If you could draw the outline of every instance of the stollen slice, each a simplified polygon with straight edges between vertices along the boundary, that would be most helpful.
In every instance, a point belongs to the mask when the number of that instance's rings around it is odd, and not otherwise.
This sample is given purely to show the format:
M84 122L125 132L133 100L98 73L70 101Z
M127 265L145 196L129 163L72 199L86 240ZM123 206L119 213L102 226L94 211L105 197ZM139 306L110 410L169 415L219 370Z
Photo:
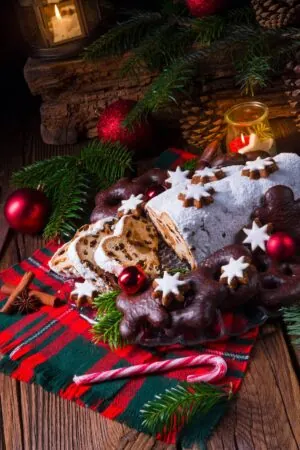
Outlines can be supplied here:
M126 215L121 218L115 227L113 235L104 238L95 252L95 261L98 266L105 271L118 276L124 267L139 265L149 277L154 278L160 273L160 264L158 256L158 235L152 223L148 220L142 217L137 217L130 215Z
M70 245L74 240L88 229L90 225L85 225L78 229L78 230L74 236L71 240L67 242L55 252L48 264L51 270L62 277L67 279L71 278L79 278L80 275L75 268L70 260L68 256L68 250Z
M81 277L98 287L99 289L103 290L107 289L107 283L111 284L110 281L105 275L104 271L96 265L94 258L95 251L102 241L104 237L106 237L112 234L114 226L117 221L118 220L112 217L108 217L108 218L100 220L93 224L89 225L87 229L74 239L70 244L68 248L68 258Z

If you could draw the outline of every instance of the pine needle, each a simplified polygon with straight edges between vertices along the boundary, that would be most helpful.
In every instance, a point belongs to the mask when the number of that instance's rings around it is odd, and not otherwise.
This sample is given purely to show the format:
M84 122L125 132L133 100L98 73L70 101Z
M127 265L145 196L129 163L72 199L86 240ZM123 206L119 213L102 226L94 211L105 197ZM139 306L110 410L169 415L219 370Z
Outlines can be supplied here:
M147 402L141 411L143 418L143 424L151 433L162 432L168 432L173 430L177 430L187 423L198 413L204 415L208 413L216 404L224 402L230 398L231 394L213 386L205 383L197 384L182 383L177 386L167 390L162 394L155 396L155 400Z
M289 334L293 339L293 343L298 346L300 345L300 305L295 305L288 308L283 308L283 319L287 326L287 330Z
M132 154L126 147L119 143L102 142L97 140L93 140L82 150L79 158L86 171L94 176L94 182L98 188L105 186L109 186L124 176L126 170L132 170Z
M144 36L158 24L162 22L162 17L160 13L154 12L147 12L135 11L133 16L126 21L120 23L98 39L85 50L84 58L88 60L93 60L101 58L103 56L118 56L136 47L141 41Z
M121 321L123 317L122 313L117 310L116 305L116 299L120 291L111 291L98 296L94 301L94 306L97 310L96 324L93 327L93 339L96 343L101 341L108 344L112 350L113 349L121 348L128 343L122 338L119 330Z

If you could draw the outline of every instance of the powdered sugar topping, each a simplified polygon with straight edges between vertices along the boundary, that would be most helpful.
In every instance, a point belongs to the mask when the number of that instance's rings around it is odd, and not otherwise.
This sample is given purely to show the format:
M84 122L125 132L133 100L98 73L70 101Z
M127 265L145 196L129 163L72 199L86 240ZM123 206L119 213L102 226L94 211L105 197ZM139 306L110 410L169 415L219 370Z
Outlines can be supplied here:
M123 213L125 214L129 214L129 213L134 211L143 204L143 194L140 194L136 196L132 194L129 199L125 200L122 201L122 205L119 207L118 211Z
M251 250L253 251L257 249L255 248L259 248L264 251L266 250L266 246L265 244L269 239L268 229L269 225L268 224L260 227L255 221L253 221L251 229L243 228L244 233L247 235L246 239L242 242L245 244L250 244L251 246Z
M178 166L177 165L176 171L168 171L169 178L166 179L166 182L171 184L172 187L176 186L180 184L184 183L188 180L189 172L190 174L189 170L185 171L181 170L182 169Z
M235 278L240 279L244 278L244 271L248 268L250 264L245 262L245 257L243 256L238 259L230 258L230 260L228 264L221 267L222 275L221 274L221 279L227 278L229 280L228 281L229 286Z

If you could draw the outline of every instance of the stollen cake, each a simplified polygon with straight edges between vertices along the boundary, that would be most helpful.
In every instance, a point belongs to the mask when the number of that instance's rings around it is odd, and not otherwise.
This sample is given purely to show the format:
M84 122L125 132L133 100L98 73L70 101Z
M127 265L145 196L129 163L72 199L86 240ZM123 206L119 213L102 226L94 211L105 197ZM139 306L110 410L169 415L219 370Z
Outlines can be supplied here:
M188 182L177 186L159 195L148 202L146 206L146 210L154 224L168 245L172 247L180 259L186 260L194 270L203 259L225 246L232 244L235 240L237 233L249 222L251 214L260 204L263 196L268 189L277 185L285 185L292 189L296 198L300 198L300 157L292 153L283 153L273 158L278 168L275 172L271 173L265 178L252 179L242 175L244 166L233 166L224 168L224 178L204 185L214 190L214 202L199 209L194 206L185 206L179 195L186 191ZM255 165L251 169L255 170Z
M104 238L112 234L114 226L117 221L114 217L108 217L108 218L100 220L90 225L74 239L73 239L69 245L67 254L69 260L79 275L87 281L90 282L101 289L105 289L105 282L110 282L106 278L104 271L96 265L94 258L95 251Z
M160 272L160 265L158 255L158 235L152 223L148 220L142 217L137 217L130 215L126 215L121 218L115 227L113 235L106 237L102 240L95 253L94 258L97 265L105 271L118 276L124 267L139 265L151 278L155 278Z
M77 237L83 233L88 229L89 225L84 225L79 229L71 240L67 242L61 247L56 251L49 262L49 266L52 271L64 278L77 278L80 276L73 265L68 256L68 250L70 245Z

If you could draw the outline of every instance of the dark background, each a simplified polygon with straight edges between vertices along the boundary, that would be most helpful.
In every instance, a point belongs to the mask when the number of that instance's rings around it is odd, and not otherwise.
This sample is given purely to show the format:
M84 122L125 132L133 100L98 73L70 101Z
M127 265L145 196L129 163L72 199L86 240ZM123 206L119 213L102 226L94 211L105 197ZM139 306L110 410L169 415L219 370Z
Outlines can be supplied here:
M0 114L0 127L7 127L20 126L25 119L34 111L38 109L39 105L39 99L31 96L23 76L23 68L29 51L22 37L20 30L16 13L17 0L0 0L0 55L1 59L0 76L0 99L1 103ZM117 9L133 8L158 10L164 0L114 0L111 2L115 5ZM242 6L248 3L248 0L229 0L232 6Z

